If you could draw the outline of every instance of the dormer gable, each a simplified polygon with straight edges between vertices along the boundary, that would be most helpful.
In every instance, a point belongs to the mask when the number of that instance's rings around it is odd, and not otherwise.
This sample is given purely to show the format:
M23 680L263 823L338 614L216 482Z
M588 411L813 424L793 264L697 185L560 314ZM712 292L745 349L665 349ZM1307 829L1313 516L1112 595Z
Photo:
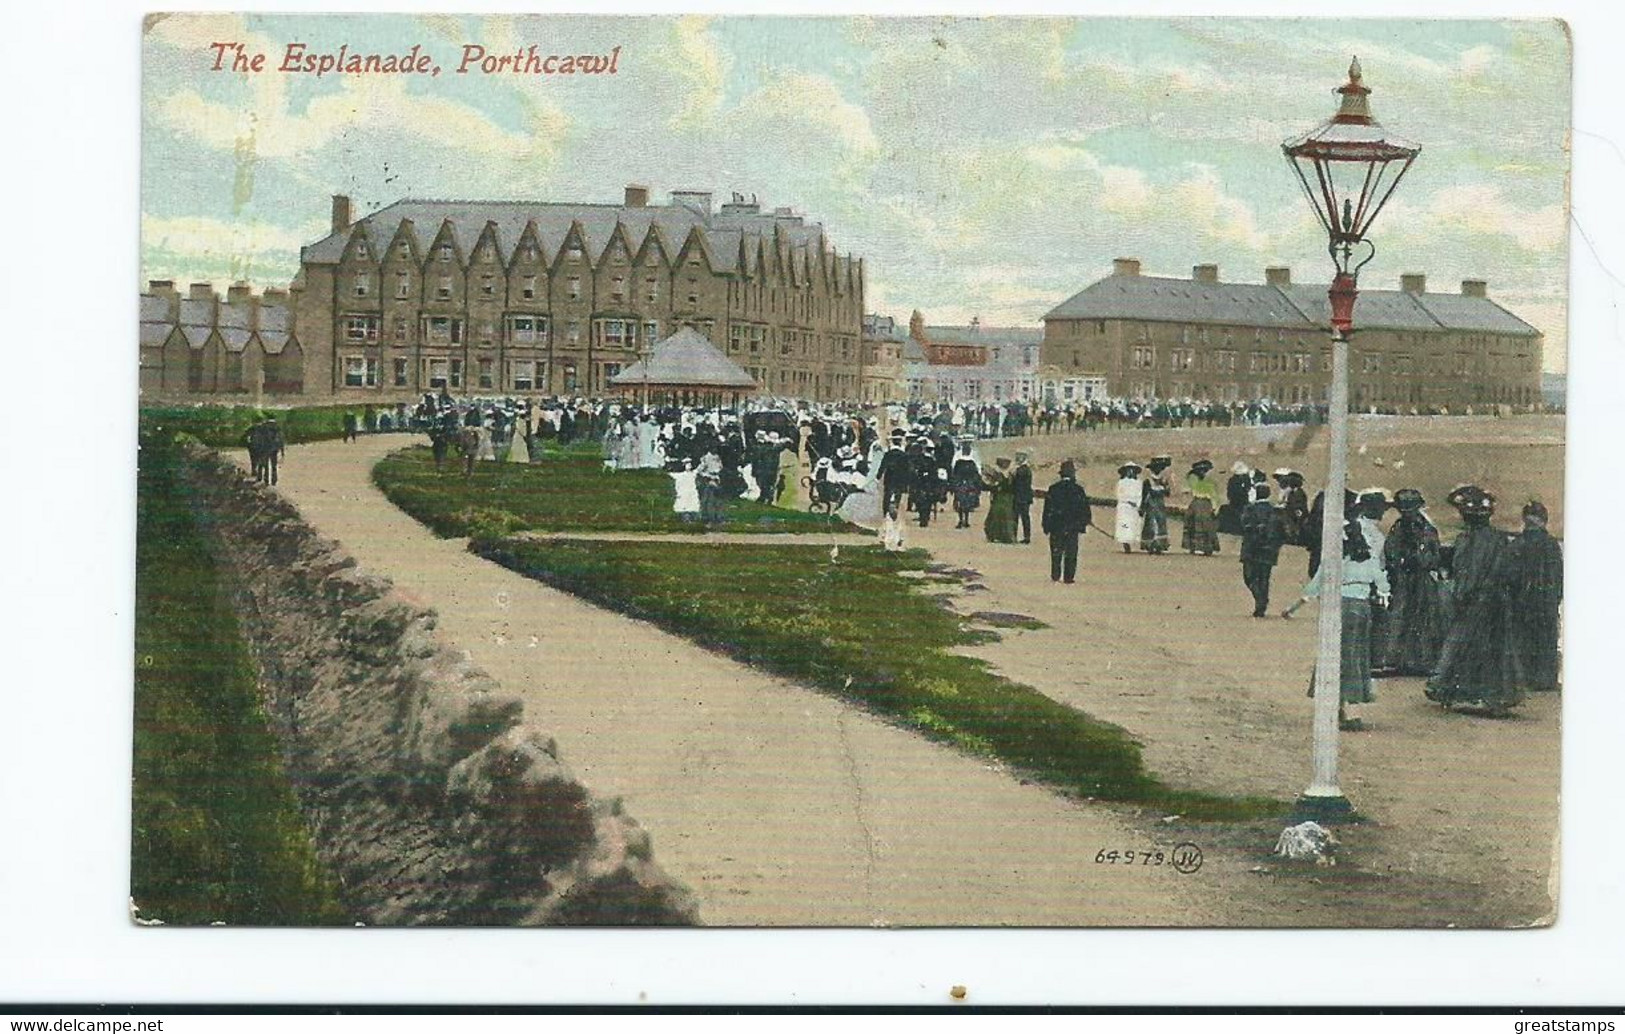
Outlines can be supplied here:
M510 257L509 267L510 271L521 269L544 273L549 263L539 232L533 219L528 221L520 236Z
M450 219L444 219L441 224L431 245L426 260L426 266L430 268L443 265L454 264L460 268L466 265L466 260L456 234L454 226Z
M560 243L551 268L556 271L568 265L591 267L591 259L588 252L585 232L579 220L574 220L571 224Z
M383 257L383 263L386 267L401 266L421 267L423 259L422 251L416 236L414 222L408 218L403 218L398 225Z
M614 265L626 266L631 264L634 248L624 224L618 221L599 255L596 264L596 269L601 270Z
M642 266L657 265L670 268L672 262L672 250L658 224L651 224L647 231L634 259L634 264Z

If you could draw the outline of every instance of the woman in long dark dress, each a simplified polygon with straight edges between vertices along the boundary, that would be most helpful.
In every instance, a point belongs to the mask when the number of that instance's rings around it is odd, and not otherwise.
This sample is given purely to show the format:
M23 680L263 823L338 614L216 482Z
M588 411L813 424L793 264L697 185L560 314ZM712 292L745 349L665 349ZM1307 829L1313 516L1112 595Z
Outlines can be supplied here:
M1531 691L1555 691L1559 688L1560 666L1560 610L1563 588L1563 558L1561 545L1547 531L1548 514L1543 504L1533 500L1523 508L1524 530L1516 542L1514 635L1526 688Z
M984 533L988 543L1015 544L1017 528L1014 500L1014 483L1010 468L1010 459L1006 457L997 457L994 468L984 472L984 484L990 493L987 515L984 522Z
M1207 556L1219 552L1218 527L1216 517L1219 495L1219 486L1210 476L1213 465L1209 460L1201 460L1192 466L1186 478L1186 490L1190 497L1182 527L1182 548L1187 552Z
M1494 511L1494 496L1476 486L1462 486L1451 493L1447 500L1458 509L1466 526L1451 548L1451 576L1448 586L1451 616L1436 670L1428 682L1426 696L1449 709L1456 707L1490 716L1504 716L1522 701L1522 680L1513 633L1513 593L1516 558L1513 537L1489 525Z
M1238 461L1232 466L1232 473L1225 486L1226 502L1219 507L1217 519L1219 533L1235 535L1242 535L1242 516L1251 500L1249 494L1252 482L1251 472L1245 463Z
M1384 672L1404 676L1425 676L1431 674L1438 656L1443 627L1440 594L1442 551L1438 532L1423 510L1425 499L1416 489L1401 489L1395 494L1394 505L1399 515L1386 538L1383 557L1392 590L1391 601L1387 614L1387 633L1379 655Z

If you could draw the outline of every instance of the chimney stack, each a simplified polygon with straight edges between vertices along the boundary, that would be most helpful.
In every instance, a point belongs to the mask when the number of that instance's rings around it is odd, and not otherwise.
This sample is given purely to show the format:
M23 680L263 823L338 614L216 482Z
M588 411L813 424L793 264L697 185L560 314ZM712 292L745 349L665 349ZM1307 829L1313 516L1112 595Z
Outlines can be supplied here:
M1283 287L1291 285L1291 276L1290 267L1282 266L1270 266L1265 268L1266 284L1270 286Z
M1219 282L1219 267L1215 264L1200 264L1193 266L1192 277L1193 282L1214 284Z
M649 188L643 185L635 184L627 184L624 191L624 208L642 208L647 207L649 198Z
M1413 273L1408 273L1401 276L1401 288L1403 292L1413 294L1426 294L1426 279L1425 274Z
M336 233L348 230L352 224L352 216L351 201L348 195L332 195L331 232Z
M216 296L212 284L205 282L194 282L189 285L188 300L212 300Z
M1113 263L1113 276L1136 276L1140 275L1141 262L1136 258L1116 258Z
M713 195L708 191L680 190L671 192L672 203L685 207L697 214L708 218L713 213Z
M1464 279L1461 283L1461 294L1466 297L1487 298L1487 281L1480 279Z
M228 304L235 305L246 304L251 299L252 290L249 284L239 280L228 287L227 298Z
M267 288L263 291L262 298L263 303L267 305L276 305L285 304L288 297L288 293L286 289L278 288Z

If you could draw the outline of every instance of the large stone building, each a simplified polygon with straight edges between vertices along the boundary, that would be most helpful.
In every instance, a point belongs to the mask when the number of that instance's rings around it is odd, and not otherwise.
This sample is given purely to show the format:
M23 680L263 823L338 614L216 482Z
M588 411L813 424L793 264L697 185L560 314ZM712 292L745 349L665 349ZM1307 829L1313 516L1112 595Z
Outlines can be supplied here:
M1113 274L1086 287L1045 315L1040 378L1076 392L1143 398L1189 398L1222 401L1265 397L1284 404L1323 400L1330 378L1329 307L1325 284L1293 284L1288 268L1268 267L1263 284L1223 282L1215 265L1196 265L1190 279L1141 275L1138 259L1117 259ZM1405 274L1397 291L1361 286L1350 353L1350 397L1353 408L1402 412L1490 405L1532 406L1541 403L1542 333L1488 298L1484 280L1463 280L1459 294L1429 293L1423 275Z
M465 394L600 394L654 342L688 326L715 342L769 393L824 400L857 398L861 389L864 270L862 260L836 254L822 227L783 207L769 211L738 195L718 208L708 192L675 191L667 204L651 204L647 188L629 185L620 204L403 200L356 220L348 197L333 198L331 233L304 249L290 296L297 351L280 367L300 366L297 383L286 368L266 380L267 392L333 398L406 398L442 388ZM165 394L252 391L252 380L184 376L162 361L156 374L142 378ZM143 320L159 311L143 298Z

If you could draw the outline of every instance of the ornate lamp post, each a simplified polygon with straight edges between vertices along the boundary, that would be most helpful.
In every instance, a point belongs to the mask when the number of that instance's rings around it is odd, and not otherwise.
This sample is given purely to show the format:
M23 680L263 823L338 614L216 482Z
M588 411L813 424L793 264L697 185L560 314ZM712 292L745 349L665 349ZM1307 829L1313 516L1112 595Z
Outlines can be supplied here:
M1338 719L1341 685L1343 504L1347 478L1348 405L1348 343L1353 331L1358 272L1376 254L1368 230L1421 150L1418 145L1386 133L1371 115L1358 58L1351 62L1348 82L1335 91L1342 96L1337 114L1310 133L1284 142L1283 150L1325 232L1335 273L1329 292L1331 314L1332 376L1328 398L1329 464L1325 488L1321 536L1320 601L1313 726L1313 778L1299 799L1294 818L1326 822L1347 821L1354 811L1338 785Z

